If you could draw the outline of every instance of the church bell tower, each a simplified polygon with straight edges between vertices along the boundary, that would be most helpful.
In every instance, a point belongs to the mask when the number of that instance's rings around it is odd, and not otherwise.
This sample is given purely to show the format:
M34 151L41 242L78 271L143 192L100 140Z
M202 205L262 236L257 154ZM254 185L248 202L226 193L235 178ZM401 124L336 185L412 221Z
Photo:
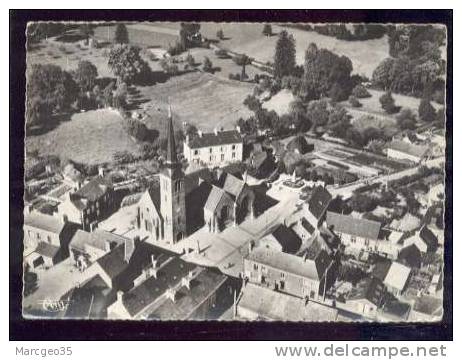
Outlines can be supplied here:
M168 110L167 147L167 153L165 167L160 175L161 215L162 215L164 223L164 241L171 243L175 243L186 237L186 217L185 194L184 174L182 170L181 165L177 158L171 110L170 105Z

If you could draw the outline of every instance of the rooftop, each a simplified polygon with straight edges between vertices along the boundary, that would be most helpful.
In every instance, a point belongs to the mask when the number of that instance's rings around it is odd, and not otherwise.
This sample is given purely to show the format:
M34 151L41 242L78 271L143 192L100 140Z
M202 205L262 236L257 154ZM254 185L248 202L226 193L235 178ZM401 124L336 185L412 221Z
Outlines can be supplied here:
M85 251L85 247L88 245L102 250L106 250L106 244L108 241L111 245L111 249L119 245L124 243L125 238L119 235L114 234L105 230L97 229L92 232L88 232L78 229L69 244L73 247Z
M45 242L39 242L36 249L35 250L36 253L48 258L53 258L56 256L60 249L59 247L55 246Z
M401 291L403 290L409 278L411 272L410 268L397 262L393 262L390 267L384 280L384 284L388 286L392 287Z
M84 185L78 190L74 193L72 195L73 198L81 198L86 199L93 202L100 198L107 193L108 189L112 187L112 185L110 181L100 176L97 176Z
M326 220L328 227L332 227L335 232L345 233L351 235L365 238L375 240L379 238L379 234L382 226L380 222L365 219L357 218L347 215L340 214L328 211L327 214Z
M333 321L337 320L338 311L336 309L310 301L306 303L305 300L298 298L249 283L243 289L241 298L238 304L238 308L249 310L259 315L258 317L266 320L318 322Z
M40 213L36 211L30 212L32 213L25 214L24 219L24 225L51 232L51 233L60 234L66 225L67 223L58 218L54 216Z
M369 277L359 282L350 292L348 296L347 300L361 300L365 299L369 301L378 307L381 305L382 298L385 290L383 283L378 279L373 277Z
M191 149L222 145L242 143L242 138L240 134L237 130L230 130L226 131L222 131L207 133L202 133L202 135L197 135L190 139L188 144Z
M321 186L317 186L313 191L312 195L308 201L308 208L311 213L318 219L320 219L324 212L326 210L332 199L332 197L328 190Z
M295 253L299 250L302 243L301 239L299 237L292 229L287 227L283 225L279 225L270 235L282 246L282 251L288 253Z
M394 140L387 145L387 148L404 153L417 157L421 158L425 156L428 152L429 148L426 146L417 145L402 141L398 140Z
M279 252L265 247L258 247L249 253L248 259L286 272L315 280L320 280L331 261L331 260L325 251L321 252L321 256L317 256L315 260L309 259L286 253Z

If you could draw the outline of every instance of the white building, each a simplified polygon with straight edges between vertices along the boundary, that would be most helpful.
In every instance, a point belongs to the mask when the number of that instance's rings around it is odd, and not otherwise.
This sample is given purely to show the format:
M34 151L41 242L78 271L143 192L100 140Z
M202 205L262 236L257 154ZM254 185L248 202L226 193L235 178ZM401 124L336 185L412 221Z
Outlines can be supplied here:
M186 140L184 143L184 157L191 163L203 164L209 166L222 166L234 162L243 161L243 141L240 133L236 130L221 131L216 129L211 133L202 133L200 130L197 135L192 137L187 136Z

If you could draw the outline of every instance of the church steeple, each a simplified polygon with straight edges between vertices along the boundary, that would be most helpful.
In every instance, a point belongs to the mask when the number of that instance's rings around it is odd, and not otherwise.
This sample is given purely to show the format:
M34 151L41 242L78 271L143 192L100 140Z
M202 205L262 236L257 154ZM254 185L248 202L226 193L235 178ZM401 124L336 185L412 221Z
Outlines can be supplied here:
M167 154L166 161L167 165L173 165L177 164L178 160L176 152L176 147L174 135L173 122L171 111L171 107L169 103L168 112L168 118L167 139Z

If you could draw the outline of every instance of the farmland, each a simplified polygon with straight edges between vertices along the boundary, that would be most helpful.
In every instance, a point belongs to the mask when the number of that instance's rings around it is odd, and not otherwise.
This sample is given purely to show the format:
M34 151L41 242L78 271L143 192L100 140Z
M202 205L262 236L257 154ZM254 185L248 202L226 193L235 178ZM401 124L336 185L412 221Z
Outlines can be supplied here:
M112 161L112 157L115 152L125 150L134 153L138 152L138 146L134 140L128 136L126 132L123 128L122 119L117 112L109 110L97 110L74 114L68 121L63 122L54 129L42 135L27 136L26 141L26 150L29 152L36 150L42 155L49 154L58 156L62 159L69 159L88 164L98 164Z

